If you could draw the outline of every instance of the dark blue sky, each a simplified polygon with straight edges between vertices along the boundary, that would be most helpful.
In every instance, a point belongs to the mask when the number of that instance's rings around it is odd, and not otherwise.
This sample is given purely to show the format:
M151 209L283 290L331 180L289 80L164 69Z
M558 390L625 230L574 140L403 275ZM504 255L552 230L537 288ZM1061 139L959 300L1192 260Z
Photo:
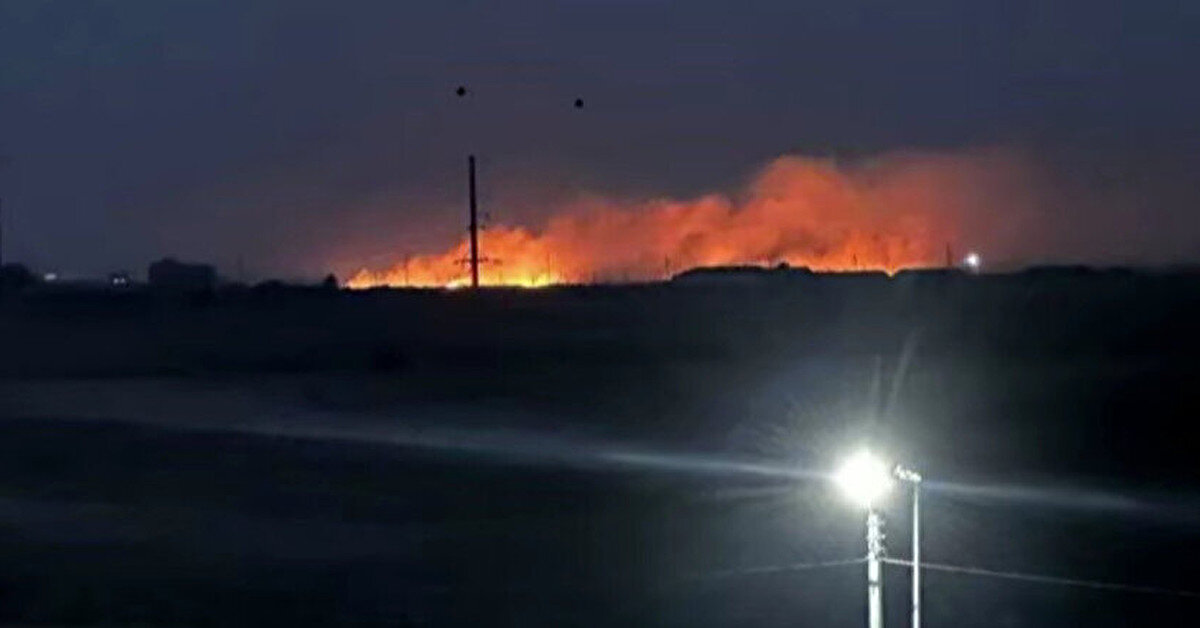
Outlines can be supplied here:
M1200 192L1192 181L1200 161L1200 89L1194 69L1200 57L1200 9L1165 1L772 0L759 2L608 0L457 2L258 0L227 2L187 0L0 0L0 184L9 236L7 254L41 268L95 272L121 267L141 271L149 260L167 254L215 261L230 270L240 256L251 274L305 275L442 247L460 234L462 155L472 149L482 154L488 204L496 221L536 221L542 208L583 188L615 195L691 194L735 187L761 164L785 152L852 157L911 148L1018 147L1065 190L1108 186L1122 200L1115 219L1089 225L1087 205L1106 193L1066 204L1050 224L1078 223L1081 229L1141 228L1139 247L1152 259L1160 235L1176 255L1200 254ZM452 91L460 82L473 88L470 102L455 101ZM582 112L570 107L577 95L588 101Z

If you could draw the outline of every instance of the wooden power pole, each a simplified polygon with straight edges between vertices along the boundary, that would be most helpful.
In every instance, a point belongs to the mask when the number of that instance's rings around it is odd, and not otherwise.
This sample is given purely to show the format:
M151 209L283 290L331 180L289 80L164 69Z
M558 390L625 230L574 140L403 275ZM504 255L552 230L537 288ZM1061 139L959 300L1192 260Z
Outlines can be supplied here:
M477 206L476 175L476 164L474 155L470 155L468 159L469 173L469 222L470 256L471 285L473 289L479 288L479 256L478 233Z

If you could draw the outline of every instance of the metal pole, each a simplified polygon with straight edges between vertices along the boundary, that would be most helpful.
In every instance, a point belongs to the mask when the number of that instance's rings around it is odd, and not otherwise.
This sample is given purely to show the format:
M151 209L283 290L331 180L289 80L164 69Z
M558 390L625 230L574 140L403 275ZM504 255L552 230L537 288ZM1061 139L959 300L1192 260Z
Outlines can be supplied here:
M479 264L478 241L477 205L476 182L476 168L474 155L469 155L468 159L469 169L469 192L470 214L469 222L471 286L474 290L479 287Z
M867 543L868 547L867 566L868 594L868 628L883 628L883 612L881 560L883 553L883 544L882 521L880 516L873 508L868 511L867 520Z
M912 628L920 628L921 622L920 616L921 596L920 573L920 509L919 505L920 495L920 481L913 483L912 512Z
M912 619L911 628L920 628L921 589L920 584L920 485L923 479L920 473L898 465L893 472L894 476L912 486Z

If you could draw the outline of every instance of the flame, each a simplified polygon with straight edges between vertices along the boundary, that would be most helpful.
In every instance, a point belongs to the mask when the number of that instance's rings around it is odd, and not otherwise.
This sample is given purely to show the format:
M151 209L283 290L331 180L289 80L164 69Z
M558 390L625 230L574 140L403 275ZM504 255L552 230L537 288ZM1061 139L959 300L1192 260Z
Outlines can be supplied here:
M687 200L663 199L630 203L598 197L580 199L555 212L540 229L500 225L480 233L481 284L536 288L555 284L657 280L696 266L748 264L804 266L819 271L881 270L891 273L905 268L942 265L948 244L960 240L967 208L997 204L997 186L989 184L1005 163L991 155L897 154L847 165L833 160L790 156L773 161L738 195L710 194ZM446 252L414 257L387 269L361 269L346 282L349 287L405 286L458 288L469 284L468 242L465 238Z

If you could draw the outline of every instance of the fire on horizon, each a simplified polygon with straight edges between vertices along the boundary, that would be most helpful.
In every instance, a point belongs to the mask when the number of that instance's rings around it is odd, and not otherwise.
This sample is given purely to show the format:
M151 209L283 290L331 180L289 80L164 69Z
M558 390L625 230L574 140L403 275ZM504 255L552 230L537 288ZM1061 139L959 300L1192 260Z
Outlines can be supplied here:
M686 200L666 199L629 202L590 197L554 212L540 228L498 225L480 232L480 284L490 286L539 287L548 285L661 280L686 269L702 266L786 264L826 272L872 270L892 273L906 268L942 266L964 234L964 223L973 208L996 205L995 176L1004 176L1005 160L987 156L900 154L845 165L832 159L786 156L769 163L740 194L710 194ZM384 268L361 268L348 279L347 287L460 287L469 285L469 238L465 237L444 252L417 256Z

